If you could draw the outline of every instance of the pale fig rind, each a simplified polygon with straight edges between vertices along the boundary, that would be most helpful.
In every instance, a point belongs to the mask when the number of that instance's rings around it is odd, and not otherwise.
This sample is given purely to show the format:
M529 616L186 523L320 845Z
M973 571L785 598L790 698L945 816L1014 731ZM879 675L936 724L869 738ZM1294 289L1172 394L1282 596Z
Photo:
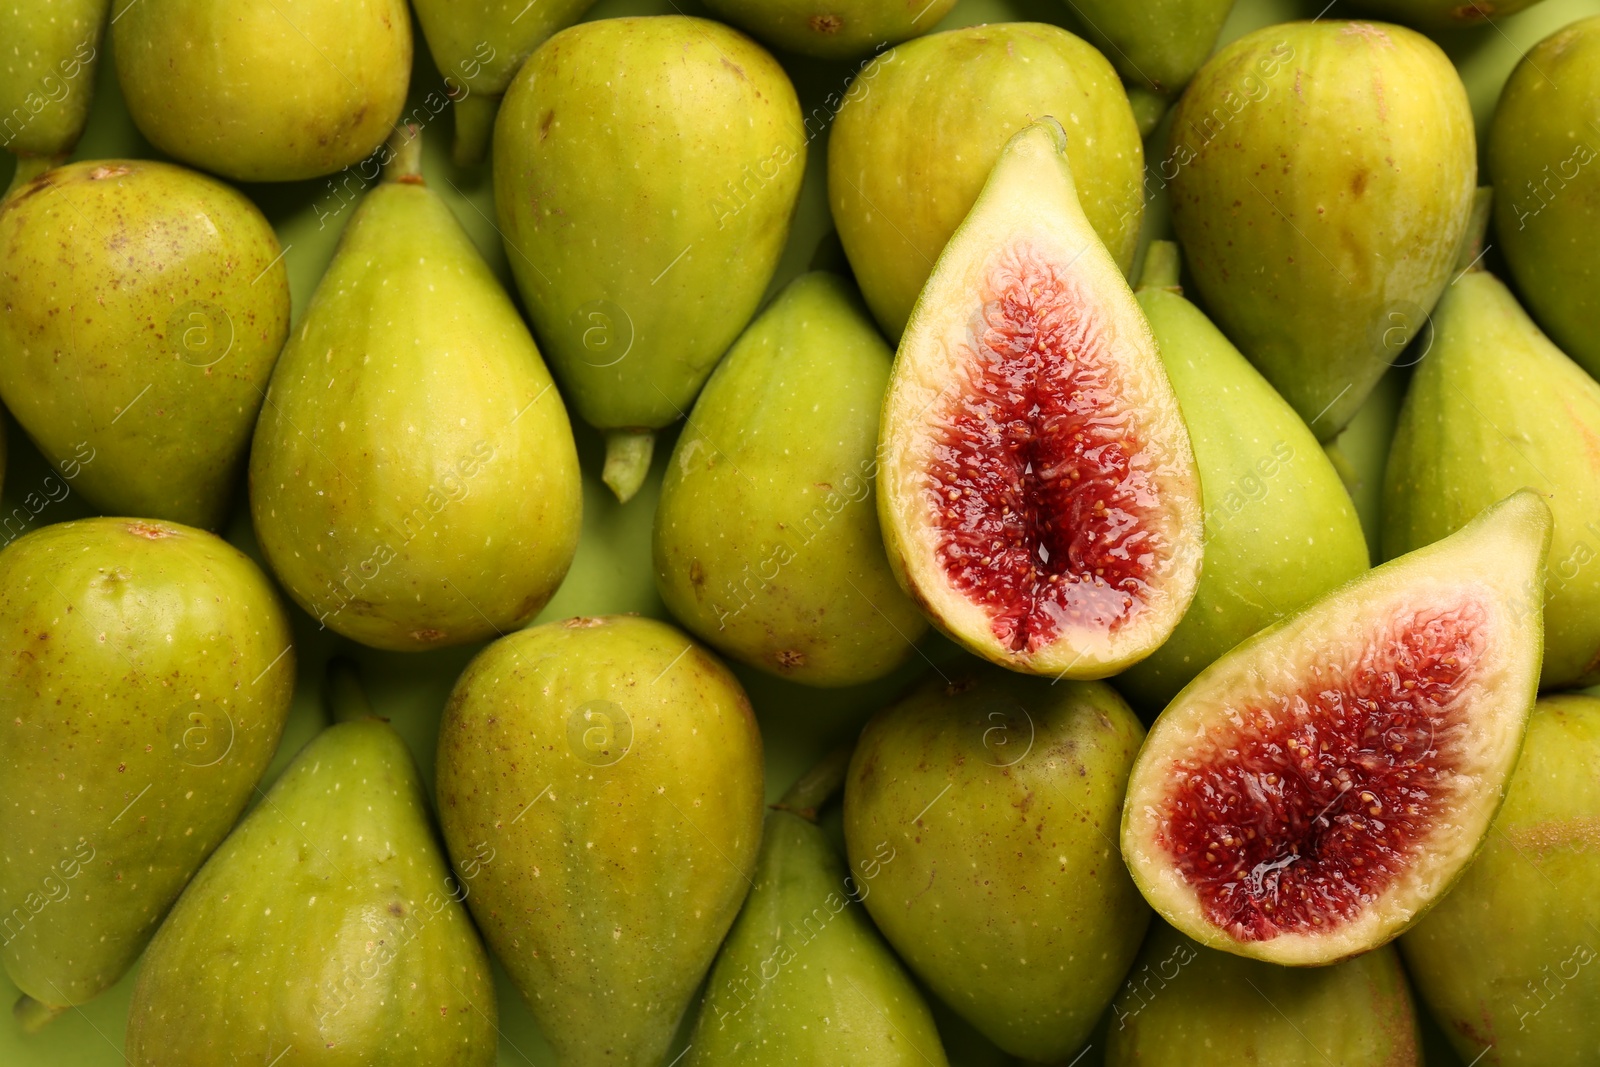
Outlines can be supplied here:
M0 41L6 42L5 57L0 62L0 147L18 156L57 157L72 150L87 124L94 91L94 81L102 49L101 38L111 4L109 0L31 0L0 6Z

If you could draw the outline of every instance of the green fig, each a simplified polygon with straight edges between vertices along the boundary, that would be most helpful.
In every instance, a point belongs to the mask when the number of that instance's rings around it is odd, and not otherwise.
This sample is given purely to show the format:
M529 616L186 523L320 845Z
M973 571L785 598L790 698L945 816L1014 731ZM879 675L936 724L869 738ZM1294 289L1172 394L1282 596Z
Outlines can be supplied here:
M814 685L851 685L879 678L909 658L927 623L897 585L886 559L873 498L880 411L892 357L850 284L832 274L811 273L796 280L752 323L709 379L672 453L655 519L654 554L657 586L668 608L689 630L725 654L775 675Z
M828 180L831 214L867 303L890 340L898 340L939 254L973 206L1010 137L1035 120L1051 115L1072 132L1067 149L1084 214L1122 272L1131 270L1143 213L1143 148L1133 111L1110 63L1086 42L1057 27L1035 23L1003 23L948 31L911 41L875 59L853 81L830 134Z
M1600 25L1600 16L1576 21L1545 38L1525 54L1504 85L1488 134L1487 165L1494 184L1496 233L1512 277L1530 311L1554 341L1592 375L1600 376L1600 339L1593 326L1600 316L1600 269L1591 252L1600 233Z
M1064 0L1090 40L1110 59L1121 75L1131 83L1163 96L1176 96L1212 52L1223 25L1234 6L1234 0L1148 0L1132 4L1119 0Z
M867 908L884 935L923 983L1000 1048L1027 1061L1066 1061L1084 1044L1135 957L1150 915L1117 855L1115 836L1124 787L1144 730L1125 703L1105 683L1051 682L974 664L928 682L866 725L850 765L844 799L845 833L849 856Z
M1352 6L1371 12L1374 16L1389 19L1428 31L1436 31L1479 26L1506 18L1534 5L1540 0L1352 0Z
M723 664L667 624L630 616L573 619L520 631L492 643L467 666L451 695L440 727L436 786L445 839L458 866L470 861L480 841L489 841L497 855L474 880L468 906L564 1067L660 1067L678 1025L753 881L761 832L763 785L762 743L747 697Z
M289 328L290 296L282 249L268 222L249 200L220 182L169 164L139 160L75 163L37 176L0 203L0 375L0 397L52 466L75 469L74 485L102 512L158 518L215 529L226 518L267 381Z
M921 3L907 3L900 0L708 0L707 5L714 14L778 50L829 60L849 60L929 32L955 6L955 0L925 0Z
M1169 162L1172 223L1202 302L1213 319L1324 441L1338 434L1421 326L1448 280L1470 216L1476 173L1473 121L1465 88L1452 63L1432 41L1404 27L1354 22L1315 21L1269 26L1234 41L1213 56L1191 82L1174 114Z
M1288 1067L1422 1067L1417 1013L1398 954L1390 946L1325 968L1289 968L1247 959L1203 947L1158 922L1113 1006L1105 1067L1238 1067L1244 1063Z
M404 106L412 65L411 14L402 0L118 0L112 30L115 64L128 111L141 132L157 148L180 161L241 181L292 181L329 174L363 160L387 139Z
M755 43L721 24L680 16L605 19L566 29L546 42L524 64L506 95L495 133L494 182L498 215L512 268L534 325L577 412L608 437L604 480L624 502L636 492L649 468L655 431L684 416L711 370L750 319L772 278L788 234L805 166L807 136L794 90L780 65Z
M332 709L339 721L309 742L257 807L223 843L179 899L145 954L130 1006L125 1052L132 1067L210 1067L226 1063L417 1064L432 1067L491 1067L497 1052L496 1002L488 958L462 902L497 855L497 841L483 840L458 882L447 864L431 822L422 782L407 746L386 720L371 717L360 694L342 686L350 706Z
M800 779L767 816L752 889L716 960L683 1067L788 1067L793 1064L869 1064L873 1067L946 1067L947 1061L931 1013L918 990L863 911L861 902L871 891L865 872L876 870L876 859L864 867L861 878L853 877L816 821L816 812L842 784L850 753L846 748Z
M11 843L0 855L0 961L25 996L17 1010L29 1027L106 990L130 967L185 884L231 829L274 754L289 708L296 673L287 617L269 581L245 555L209 533L159 521L102 518L50 525L20 538L0 553L0 658L8 704L0 737L0 841Z
M1399 942L1418 992L1465 1061L1488 1067L1510 1064L1576 1064L1600 1062L1600 1022L1594 1007L1600 1000L1600 973L1595 946L1600 909L1594 887L1600 878L1600 856L1595 839L1596 812L1600 810L1600 781L1593 772L1600 758L1600 700L1585 694L1545 697L1534 708L1522 754L1484 851L1445 899Z
M256 432L250 460L251 506L262 551L291 596L326 627L376 648L414 650L464 643L515 628L530 619L554 594L575 554L581 515L581 490L576 451L562 401L518 312L444 201L421 181L419 141L414 131L398 135L388 155L385 180L367 195L344 231L334 258L278 364Z
M1367 572L1237 646L1198 675L1157 718L1131 772L1122 824L1122 852L1137 885L1162 917L1200 944L1276 964L1316 967L1349 958L1393 940L1448 891L1482 845L1517 757L1536 690L1542 642L1540 596L1551 514L1537 494L1524 490L1492 506L1454 535Z
M101 35L112 0L17 0L0 8L0 87L0 146L20 157L62 157L71 151L81 136L88 118L101 46Z
M1201 486L1187 430L1141 307L1079 206L1062 127L1049 118L1025 128L1009 141L971 212L945 248L910 318L894 364L882 418L878 504L886 548L897 578L937 626L974 653L1015 670L1059 677L1109 677L1152 653L1169 637L1191 602L1199 579L1203 533Z
M1324 445L1324 451L1345 485L1360 520L1370 559L1381 560L1381 513L1384 472L1410 376L1410 367L1403 363L1385 374L1343 431Z
M1193 600L1172 635L1151 655L1118 676L1115 686L1140 709L1157 712L1196 674L1245 638L1367 569L1368 549L1351 500L1328 458L1301 419L1178 288L1177 247L1162 240L1151 244L1137 298L1148 320L1190 434L1205 500L1205 563Z

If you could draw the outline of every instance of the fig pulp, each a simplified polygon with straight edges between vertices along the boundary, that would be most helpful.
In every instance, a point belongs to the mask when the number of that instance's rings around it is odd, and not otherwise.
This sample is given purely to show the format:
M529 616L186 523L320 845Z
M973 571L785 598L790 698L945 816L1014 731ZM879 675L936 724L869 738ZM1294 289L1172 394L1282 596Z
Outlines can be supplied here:
M1224 23L1234 5L1234 0L1145 0L1134 5L1117 0L1066 0L1069 9L1088 35L1129 83L1169 98L1177 95L1212 51Z
M1190 441L1148 325L1114 261L1080 209L1061 126L1049 119L1026 128L1009 141L971 212L947 245L907 325L892 372L881 426L878 507L889 558L901 583L935 624L972 651L1012 669L1080 678L1104 678L1150 654L1171 634L1194 594L1201 564L1202 520L1200 485Z
M1600 967L1596 931L1600 923L1600 898L1593 890L1600 878L1600 849L1596 837L1596 816L1600 811L1600 781L1594 770L1600 759L1600 699L1573 693L1543 698L1532 713L1522 754L1484 850L1445 899L1398 942L1419 993L1465 1062L1491 1067L1508 1064L1586 1064L1600 1062Z
M1336 436L1419 329L1449 278L1469 218L1476 175L1473 121L1465 89L1447 56L1426 37L1398 26L1316 20L1266 27L1226 45L1195 75L1174 113L1170 161L1172 218L1203 307L1323 441Z
M1066 1063L1088 1039L1138 950L1150 917L1116 852L1115 834L1126 778L1144 731L1126 704L1104 682L1051 682L973 663L958 673L932 678L905 699L876 715L863 732L846 777L844 827L853 876L877 926L923 983L1002 1050L1030 1061Z
M1121 831L1124 857L1142 892L1167 921L1202 944L1279 964L1320 965L1356 955L1393 939L1448 890L1482 843L1516 759L1536 690L1541 648L1542 569L1552 524L1548 507L1531 491L1519 491L1444 540L1378 567L1234 648L1190 683L1158 718L1132 772Z
M101 48L101 37L111 0L32 0L0 5L0 41L6 42L0 65L0 147L20 157L59 157L73 150L87 123Z

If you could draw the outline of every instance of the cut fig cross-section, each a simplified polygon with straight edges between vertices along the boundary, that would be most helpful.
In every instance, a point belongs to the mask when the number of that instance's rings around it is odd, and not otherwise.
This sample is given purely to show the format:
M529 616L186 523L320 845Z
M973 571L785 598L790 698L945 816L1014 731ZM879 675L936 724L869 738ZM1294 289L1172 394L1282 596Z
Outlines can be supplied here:
M898 349L882 418L878 502L886 546L898 579L933 622L968 649L1012 670L1074 678L1104 678L1151 654L1170 634L1191 602L1198 579L1203 535L1200 484L1188 434L1148 325L1121 273L1079 206L1060 125L1047 117L1012 136L968 216L947 244L919 298Z
M1123 813L1122 850L1133 877L1150 904L1177 929L1213 948L1284 965L1325 965L1374 948L1399 935L1447 891L1482 845L1518 756L1541 672L1544 563L1552 524L1549 508L1534 492L1523 489L1486 510L1455 534L1375 568L1237 646L1196 677L1159 716L1134 766Z

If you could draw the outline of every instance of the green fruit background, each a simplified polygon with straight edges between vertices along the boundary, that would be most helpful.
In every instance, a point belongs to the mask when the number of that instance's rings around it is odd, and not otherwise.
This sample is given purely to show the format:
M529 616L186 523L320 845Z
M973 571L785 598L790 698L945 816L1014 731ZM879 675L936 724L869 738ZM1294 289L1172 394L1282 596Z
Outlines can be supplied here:
M599 478L605 442L569 408L583 472L583 526L576 557L566 580L535 622L626 611L667 619L652 570L651 529L662 480L679 427L663 430L650 475L634 502L620 506ZM262 789L266 789L324 724L317 694L324 662L337 652L359 661L373 699L409 746L425 782L431 784L440 711L457 677L481 645L414 654L375 652L336 638L296 608L291 614L300 675L291 718ZM957 654L943 639L929 635L909 662L881 681L825 694L730 663L752 700L763 735L769 801L832 747L847 739L929 665ZM827 62L779 54L810 120L806 170L791 234L766 298L815 265L843 267L827 206L827 132L858 62ZM341 175L288 184L239 186L272 221L285 251L296 329L358 196L378 179L360 163ZM402 118L425 128L426 177L447 202L510 294L516 291L495 218L489 171L456 168L449 159L453 125L444 84L419 33L410 93ZM1600 0L1545 0L1487 29L1441 31L1435 36L1467 83L1481 156L1500 88L1524 52L1568 22L1600 13ZM114 989L28 1038L9 1022L0 1026L0 1063L10 1067L91 1067L119 1064L136 967ZM17 532L94 513L12 424L0 509L0 545ZM101 65L86 133L73 158L162 157L134 129L109 62ZM503 968L495 961L500 1064L546 1067L555 1061ZM961 0L934 29L1016 19L1051 23L1079 31L1062 0ZM995 1067L1016 1063L929 996L950 1063L959 1067ZM1240 0L1223 26L1219 45L1268 24L1318 16L1323 0ZM1389 399L1389 415L1371 418L1377 441L1334 442L1357 457L1345 477L1368 485L1381 466L1395 401ZM700 4L657 0L599 0L584 19L671 13L715 17ZM223 535L259 562L242 484ZM1149 183L1142 244L1169 232L1167 207L1156 183ZM1423 1037L1428 1067L1460 1067L1443 1036L1424 1018ZM1364 527L1376 528L1375 493L1355 494ZM1159 126L1145 144L1152 167L1162 158L1167 130ZM17 989L0 973L0 1005L15 1000ZM1100 1040L1073 1067L1101 1064ZM1360 17L1365 13L1339 2L1326 17ZM0 189L10 180L12 158L0 152ZM838 808L822 824L838 843ZM672 1055L688 1042L692 1010Z

